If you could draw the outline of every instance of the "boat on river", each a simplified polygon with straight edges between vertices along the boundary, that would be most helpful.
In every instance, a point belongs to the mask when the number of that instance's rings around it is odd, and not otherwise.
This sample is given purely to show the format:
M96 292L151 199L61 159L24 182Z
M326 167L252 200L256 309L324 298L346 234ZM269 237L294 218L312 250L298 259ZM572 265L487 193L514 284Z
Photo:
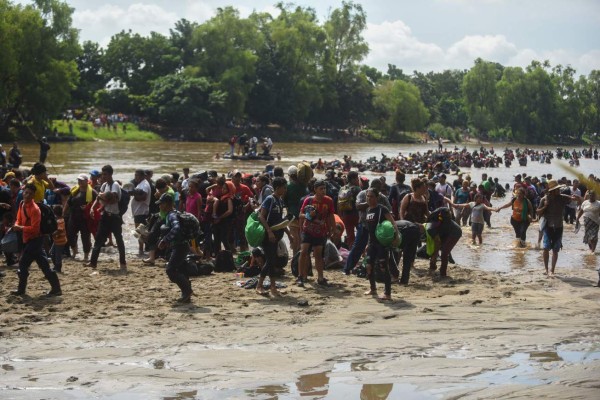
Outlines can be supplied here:
M225 159L232 160L249 161L262 160L266 161L270 161L275 159L275 157L269 154L267 155L263 154L251 155L232 155L228 152L223 154L222 158Z
M310 138L311 142L318 143L328 143L333 141L333 139L328 137L316 136L311 136Z

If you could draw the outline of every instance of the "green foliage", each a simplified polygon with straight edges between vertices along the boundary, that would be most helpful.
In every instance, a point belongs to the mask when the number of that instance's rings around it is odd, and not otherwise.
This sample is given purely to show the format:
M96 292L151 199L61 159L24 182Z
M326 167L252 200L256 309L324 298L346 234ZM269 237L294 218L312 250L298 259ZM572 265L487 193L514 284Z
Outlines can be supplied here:
M57 0L37 0L34 5L14 5L6 0L0 0L0 138L5 136L13 124L21 122L21 115L26 120L31 122L34 130L40 132L49 118L62 110L69 100L71 91L77 86L79 76L77 66L74 60L79 51L77 31L71 27L73 10L67 4Z
M496 83L500 78L502 71L502 67L497 64L477 58L474 67L464 76L462 88L465 106L469 118L469 122L480 132L486 132L494 127L494 114L497 102L496 87Z
M105 49L89 41L80 46L71 19L74 10L61 0L36 0L26 7L7 0L0 0L0 138L7 140L9 132L22 132L25 125L39 131L67 106L85 107L92 104L104 111L136 114L163 125L183 127L223 126L233 120L247 120L264 124L275 123L288 128L301 124L340 128L357 127L372 129L373 137L381 135L396 140L400 132L419 130L428 125L450 140L459 140L461 130L470 125L477 136L537 143L575 141L594 137L593 132L600 132L600 71L594 70L587 76L578 76L574 68L534 61L526 68L507 67L478 58L471 69L405 73L401 65L389 64L385 73L362 63L370 52L363 35L367 25L366 14L360 4L344 0L320 23L313 8L278 2L276 16L256 12L244 19L234 7L220 8L214 17L201 24L183 19L175 23L168 37L154 32L144 36L128 30L115 34Z
M220 91L212 92L211 86L206 78L195 78L180 74L171 74L157 79L153 83L152 91L147 100L145 110L154 121L173 126L187 126L191 125L206 126L213 122L213 112L224 107L226 100L226 95Z
M116 131L105 127L94 127L91 122L86 121L72 120L73 134L78 140L89 141L96 140L119 141L153 141L162 140L157 134L139 129L137 125L129 122L125 123L119 123ZM68 123L61 120L55 120L51 122L51 128L56 127L60 136L69 136L69 128ZM124 125L126 125L126 131L122 130Z
M397 131L415 131L423 129L429 118L429 113L425 107L421 98L419 90L416 86L408 82L399 80L395 81L386 81L375 88L373 101L376 112L379 118L379 124L388 136Z
M448 140L452 142L461 142L461 130L457 128L448 127L443 125L440 123L431 123L427 129L428 133L434 133L436 137L441 137Z

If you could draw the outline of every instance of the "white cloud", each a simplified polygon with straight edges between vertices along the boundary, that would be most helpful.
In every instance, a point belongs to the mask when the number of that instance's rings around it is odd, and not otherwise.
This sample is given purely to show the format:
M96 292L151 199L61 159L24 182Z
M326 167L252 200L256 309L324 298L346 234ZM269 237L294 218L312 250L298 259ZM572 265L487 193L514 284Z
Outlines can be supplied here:
M369 24L364 35L370 46L370 52L364 63L386 72L388 64L394 64L408 74L415 70L420 72L439 71L447 69L467 69L471 68L475 59L481 58L487 61L497 62L505 66L515 66L526 67L534 60L540 61L549 60L552 66L560 64L564 66L569 65L576 69L578 73L587 74L593 69L600 69L600 50L595 50L582 54L563 49L556 49L545 51L538 51L528 48L520 48L503 35L467 35L445 49L434 43L423 42L413 34L409 26L400 20L390 22L386 21L380 24Z
M483 59L503 63L518 52L516 45L508 41L504 35L474 35L467 36L450 46L446 53L446 58L450 65L462 65L466 62L472 63L475 59L479 57Z
M80 27L83 38L97 41L100 45L105 46L110 42L110 36L106 36L106 32L111 32L111 36L123 30L127 30L131 29L132 32L145 36L153 31L168 35L169 30L179 18L175 13L166 10L156 5L141 3L135 3L126 8L110 4L102 5L95 9L76 10L73 16L74 26Z
M380 24L369 24L364 35L370 46L370 51L365 63L375 67L383 71L387 71L387 64L394 64L409 73L418 68L420 70L437 65L444 55L442 48L435 44L422 42L413 36L411 29L401 19L391 22L386 21Z

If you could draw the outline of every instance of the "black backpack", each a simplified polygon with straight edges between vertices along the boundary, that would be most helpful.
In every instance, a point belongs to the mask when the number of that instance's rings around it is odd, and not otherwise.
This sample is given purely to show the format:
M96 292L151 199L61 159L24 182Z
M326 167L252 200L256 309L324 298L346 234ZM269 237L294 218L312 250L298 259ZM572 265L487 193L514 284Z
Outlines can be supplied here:
M294 277L298 277L299 261L300 253L302 252L298 251L293 257L291 263L291 270ZM313 276L312 265L312 260L310 256L309 255L309 259L308 276Z
M183 240L189 240L196 239L200 232L200 224L197 218L193 214L186 212L178 212L178 217L180 226L180 230Z
M121 190L121 196L118 202L119 214L121 216L122 216L127 212L130 200L130 195L128 191Z
M44 203L36 203L39 208L41 213L40 228L40 233L43 235L49 235L55 232L58 228L57 220L51 207ZM23 201L21 201L20 206L22 206L23 211L26 218L29 219Z
M44 235L49 235L55 232L58 228L57 220L55 215L51 207L44 203L37 203L38 206L41 212L40 233Z
M215 259L215 267L214 272L232 272L236 270L234 260L231 251L226 250L222 250L218 252L218 253Z

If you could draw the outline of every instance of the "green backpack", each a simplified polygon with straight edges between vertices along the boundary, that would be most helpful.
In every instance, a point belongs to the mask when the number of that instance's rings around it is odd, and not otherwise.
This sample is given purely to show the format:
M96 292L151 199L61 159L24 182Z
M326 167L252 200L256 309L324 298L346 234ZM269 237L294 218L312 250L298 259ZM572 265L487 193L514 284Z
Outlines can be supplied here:
M258 218L258 214L255 210L255 212L251 213L247 220L245 228L245 234L247 241L250 246L255 247L261 245L263 242L266 234L264 226L261 223Z

